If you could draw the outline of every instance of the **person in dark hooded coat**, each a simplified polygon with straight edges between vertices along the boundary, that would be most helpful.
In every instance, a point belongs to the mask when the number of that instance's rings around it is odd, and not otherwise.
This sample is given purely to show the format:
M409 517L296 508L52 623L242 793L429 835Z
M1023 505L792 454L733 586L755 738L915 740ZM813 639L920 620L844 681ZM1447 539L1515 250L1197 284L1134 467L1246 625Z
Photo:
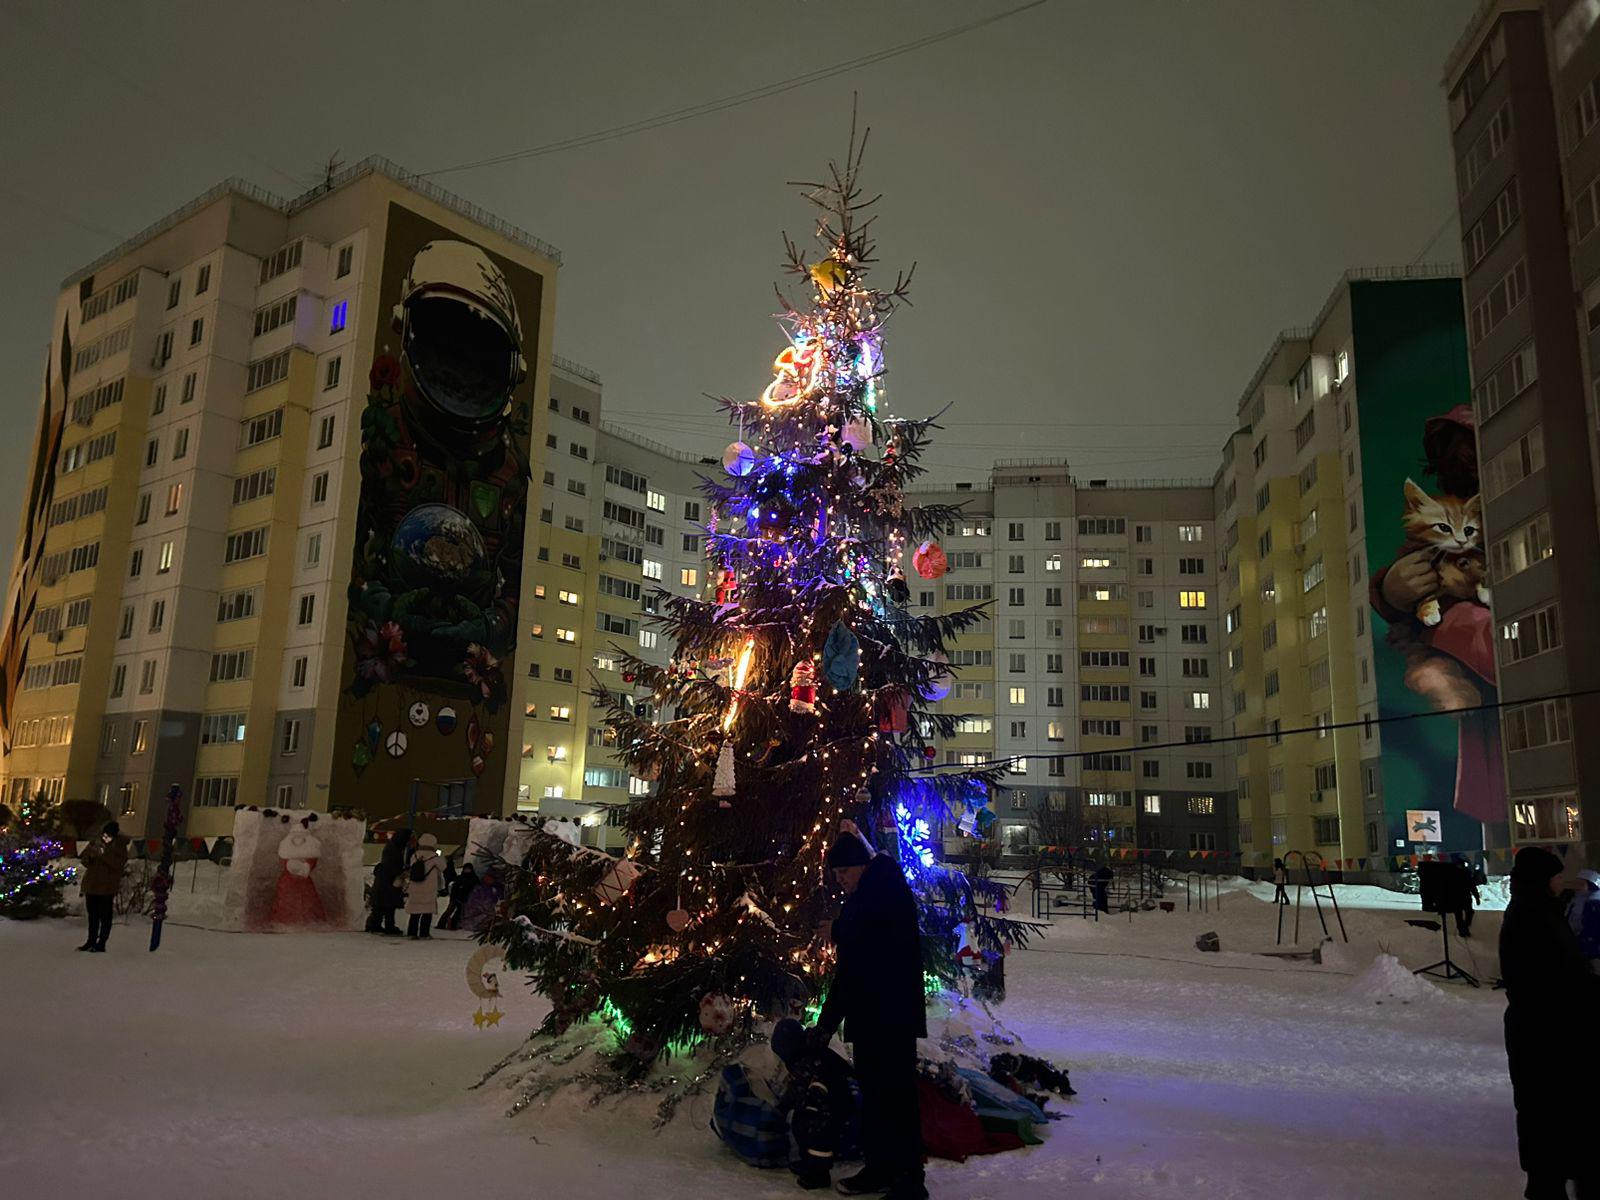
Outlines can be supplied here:
M1571 1101L1573 1081L1592 1081L1600 1069L1600 1040L1596 1036L1594 1015L1600 1008L1600 985L1566 921L1558 890L1563 864L1553 853L1534 847L1524 847L1516 854L1511 875L1511 899L1503 919L1499 942L1500 968L1508 1000L1504 1022L1509 1071L1513 1089L1520 1165L1527 1176L1526 1200L1567 1197L1567 1180L1578 1180L1578 1196L1600 1196L1600 1156L1593 1151L1591 1111Z
M441 930L460 930L466 903L480 882L475 866L471 862L465 863L458 872L452 862L447 860L445 870L448 903L438 925Z
M412 838L410 829L397 833L385 846L379 862L374 868L371 892L371 911L366 926L366 932L390 936L402 936L395 920L396 910L405 902L400 887L400 880L405 871Z
M892 1200L926 1200L918 1093L917 1039L927 1035L918 904L895 857L872 851L851 825L828 850L827 863L847 897L829 932L837 949L837 967L813 1035L824 1047L842 1023L844 1040L850 1042L863 1103L862 1138L865 1170L839 1181L836 1188L847 1195L885 1191Z

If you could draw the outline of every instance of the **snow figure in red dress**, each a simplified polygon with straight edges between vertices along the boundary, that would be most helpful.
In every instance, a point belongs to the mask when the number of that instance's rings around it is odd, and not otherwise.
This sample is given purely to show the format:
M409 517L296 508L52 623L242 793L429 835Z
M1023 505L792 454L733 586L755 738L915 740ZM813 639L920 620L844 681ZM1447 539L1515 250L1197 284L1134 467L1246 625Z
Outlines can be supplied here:
M311 876L323 851L320 840L311 833L309 819L304 819L292 829L279 844L278 853L282 866L268 920L270 925L303 927L326 923L326 913Z

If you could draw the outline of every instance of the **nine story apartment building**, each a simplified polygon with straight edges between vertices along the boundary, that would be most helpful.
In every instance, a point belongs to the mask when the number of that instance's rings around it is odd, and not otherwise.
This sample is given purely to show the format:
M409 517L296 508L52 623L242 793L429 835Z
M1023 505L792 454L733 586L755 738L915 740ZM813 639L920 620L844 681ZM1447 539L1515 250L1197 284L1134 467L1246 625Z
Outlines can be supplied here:
M1513 842L1580 843L1591 866L1600 854L1600 747L1580 735L1600 717L1600 637L1587 619L1600 578L1600 531L1592 498L1598 483L1596 393L1600 377L1594 339L1600 335L1600 101L1600 9L1579 0L1500 0L1484 5L1449 58L1445 83L1457 178L1474 405L1482 465L1484 516L1491 542L1498 657L1505 712L1505 754Z
M1220 724L1225 687L1220 656L1217 537L1211 489L1201 484L1126 485L1077 481L1061 461L997 463L987 480L911 497L963 505L963 517L944 532L950 571L938 581L922 580L905 564L915 606L939 613L989 601L991 618L955 641L950 656L959 673L941 708L964 718L957 735L939 748L946 763L1008 761L1007 788L995 799L997 838L1008 853L1037 845L1053 829L1076 828L1116 849L1231 851L1234 840L1234 802L1228 759L1212 741Z
M508 396L524 396L533 481L526 505L538 511L558 252L535 238L380 160L366 160L292 202L232 180L198 198L66 281L57 300L34 462L8 602L5 651L6 801L41 791L54 798L98 799L135 831L159 831L167 788L179 784L190 798L189 834L228 833L235 803L400 810L406 802L405 772L469 795L490 784L486 807L508 806L519 779L493 760L494 715L452 695L417 698L421 723L374 704L369 715L350 704L347 618L362 488L361 427L373 364L402 353L401 337L425 340L425 321L468 311L488 349L487 377L502 388L490 421L518 420ZM474 486L473 511L498 545L499 592L514 598L525 556L514 469ZM388 470L415 472L417 486L438 501L456 484L435 462L424 419L401 417ZM455 506L408 565L413 572L453 571L487 544ZM463 729L443 767L424 750L437 716L441 744L454 703L477 738L469 765ZM382 762L399 779L380 795L360 795L362 773ZM523 704L520 674L511 676L511 706Z

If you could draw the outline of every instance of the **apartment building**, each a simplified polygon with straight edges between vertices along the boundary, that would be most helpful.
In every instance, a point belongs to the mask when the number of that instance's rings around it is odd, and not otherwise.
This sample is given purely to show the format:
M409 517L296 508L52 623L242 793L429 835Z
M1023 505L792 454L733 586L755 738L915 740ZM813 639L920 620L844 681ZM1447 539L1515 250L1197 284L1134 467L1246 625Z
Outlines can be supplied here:
M1571 0L1500 2L1483 5L1448 60L1445 82L1457 177L1470 353L1496 620L1512 842L1578 845L1591 866L1600 861L1600 748L1573 734L1600 718L1600 635L1583 618L1600 583L1600 527L1596 520L1596 387L1600 374L1594 343L1600 320L1600 135L1600 36L1595 5Z
M551 388L552 442L545 483L552 502L540 516L552 542L547 559L558 571L558 582L535 590L527 631L534 647L529 657L519 809L578 819L595 831L587 836L597 845L617 846L628 799L648 792L650 784L629 774L615 751L615 737L595 696L596 689L631 696L639 712L655 714L655 698L624 671L624 653L664 666L675 648L650 619L658 610L659 590L695 597L707 592L704 538L707 515L699 490L701 472L720 470L720 463L690 455L600 421L602 394L599 379L585 369L558 359Z
M1212 742L1221 722L1223 695L1217 534L1211 489L1203 484L1120 484L1078 480L1062 461L997 463L987 479L911 498L963 505L963 516L944 532L949 572L938 581L923 581L905 564L917 611L946 612L989 601L993 618L962 636L950 648L957 681L939 707L963 717L958 732L939 747L946 763L1008 762L1007 788L996 801L998 840L1007 852L1020 852L1066 829L1118 849L1232 851L1235 837L1234 799L1226 754Z
M542 507L557 252L551 246L376 158L291 201L233 179L202 195L65 281L58 296L29 489L8 600L4 652L5 797L98 798L134 832L158 832L172 784L190 797L189 834L228 833L235 803L403 811L419 779L426 796L508 808L519 785L508 715L523 703L518 599L543 582L526 513Z
M1222 536L1223 646L1230 691L1225 714L1239 796L1239 845L1245 865L1262 867L1292 851L1315 853L1347 870L1388 871L1395 856L1441 849L1467 851L1504 843L1504 785L1496 701L1482 523L1470 499L1478 492L1459 281L1448 269L1349 272L1336 286L1311 326L1281 332L1238 400L1239 427L1224 446L1215 499Z

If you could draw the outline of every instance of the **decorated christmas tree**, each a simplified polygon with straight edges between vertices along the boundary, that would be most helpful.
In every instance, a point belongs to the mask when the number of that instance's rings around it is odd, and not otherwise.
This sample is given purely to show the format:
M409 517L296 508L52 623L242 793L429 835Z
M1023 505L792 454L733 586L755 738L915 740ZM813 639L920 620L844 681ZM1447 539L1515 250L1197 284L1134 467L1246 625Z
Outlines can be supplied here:
M31 919L45 916L62 917L66 911L62 888L74 878L74 868L55 865L65 850L55 831L55 807L42 796L23 801L19 812L0 822L0 916L16 919Z
M958 507L905 503L935 421L891 417L885 405L885 336L890 318L908 299L909 272L883 290L866 282L874 250L858 177L865 140L852 133L849 152L822 183L800 185L818 211L814 257L785 236L786 268L802 294L781 299L784 342L766 387L753 399L720 401L739 433L723 459L726 474L702 481L711 511L706 542L716 594L697 599L657 592L655 622L677 647L669 667L655 666L618 647L624 677L639 693L601 692L631 773L659 786L629 807L623 859L538 832L523 864L509 869L505 913L488 934L554 1003L546 1033L598 1014L628 1032L631 1054L646 1065L668 1046L808 1009L827 989L833 952L817 931L839 904L823 859L845 821L880 849L895 852L920 901L925 969L931 986L962 986L973 960L994 962L1029 932L1004 914L1003 890L938 862L936 840L947 825L972 833L1001 769L962 769L936 764L932 740L951 735L959 716L931 708L952 686L946 645L987 619L983 605L935 615L910 612L905 566L932 580L946 569L936 538L959 514Z

